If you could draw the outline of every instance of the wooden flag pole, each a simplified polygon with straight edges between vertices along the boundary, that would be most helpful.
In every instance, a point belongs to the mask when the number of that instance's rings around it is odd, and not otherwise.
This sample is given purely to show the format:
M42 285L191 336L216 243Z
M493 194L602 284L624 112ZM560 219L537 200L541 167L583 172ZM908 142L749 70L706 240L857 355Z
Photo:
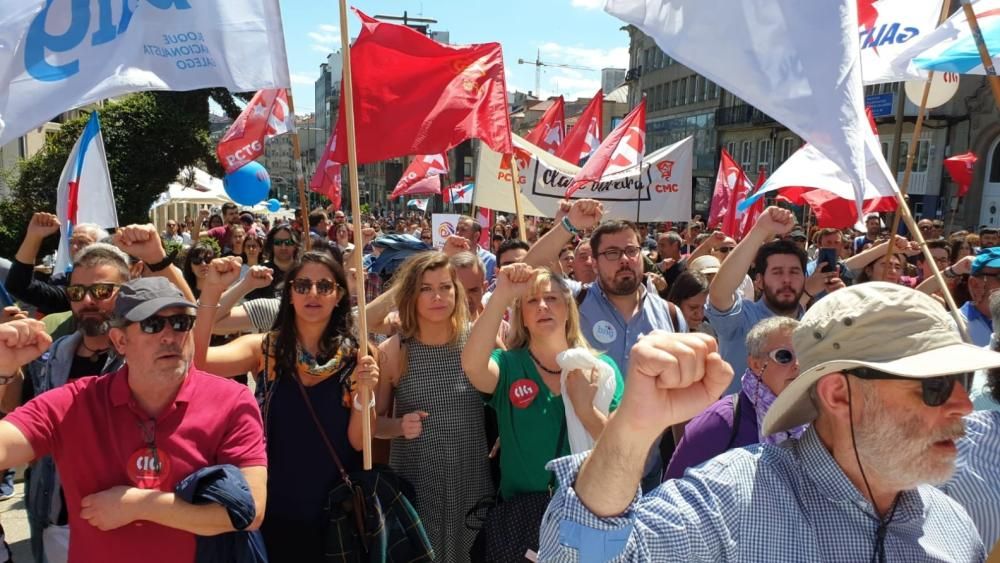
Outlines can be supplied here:
M895 247L892 243L898 230L901 214L901 208L906 207L906 214L910 213L906 202L908 187L911 177L913 164L919 144L919 138L922 131L923 122L926 112L926 107L932 82L934 71L929 71L923 90L916 120L907 153L903 179L899 189L902 198L898 198L898 207L893 216L889 233L890 244L888 246L885 260L887 265ZM950 2L943 2L938 25L942 23L947 19ZM895 173L896 162L890 166L890 173ZM901 83L899 96L906 96ZM921 244L926 244L921 235L920 240ZM912 231L911 227L907 224L908 229Z
M361 356L368 355L368 332L365 314L366 303L365 294L365 278L361 250L363 237L361 225L360 196L358 177L353 97L353 89L346 0L339 0L340 16L340 26L343 66L343 106L346 128L349 180L355 247L352 257L354 263L358 313L357 317L359 352ZM363 466L366 471L372 469L372 443L371 408L372 390L366 386L361 386L363 446Z
M300 146L300 140L297 128L296 127L292 133L293 156L296 180L299 197L300 213L303 229L306 251L311 250L311 242L310 229L308 220L309 210L308 201L306 194ZM295 116L294 102L291 88L286 89L289 106L289 111L292 116Z
M520 190L518 185L519 175L519 171L516 156L512 153L510 156L511 182L513 191L515 210L519 227L519 236L522 241L527 241L527 224L525 223L520 196Z
M979 26L977 17L974 11L971 0L961 0L962 7L965 14L969 27L977 46L996 105L1000 110L1000 77L998 77L986 44L984 40Z

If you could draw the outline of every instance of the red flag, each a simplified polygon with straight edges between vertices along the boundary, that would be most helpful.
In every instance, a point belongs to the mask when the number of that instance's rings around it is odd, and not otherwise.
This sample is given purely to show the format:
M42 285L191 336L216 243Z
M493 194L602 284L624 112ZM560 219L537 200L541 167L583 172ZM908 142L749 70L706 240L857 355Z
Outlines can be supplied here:
M414 158L395 187L389 199L395 199L403 195L441 194L440 175L449 171L446 153L433 155L420 155Z
M555 154L560 158L575 165L579 164L582 160L590 156L599 147L602 137L603 107L603 93L599 90L577 120L566 136L565 140Z
M835 194L826 190L807 187L790 187L781 189L777 199L796 205L809 205L816 217L816 225L822 228L833 228L844 229L852 227L858 222L859 218L857 214L856 203L853 199L840 198ZM888 196L864 200L863 213L882 212L894 211L897 206L896 198Z
M221 140L217 148L217 155L222 166L229 173L258 158L264 153L265 141L271 137L294 131L294 119L289 110L287 95L285 89L266 89L258 91Z
M492 235L493 215L493 210L481 207L477 211L477 215L476 220L482 228L479 243L480 246L485 249L490 249Z
M944 160L944 166L952 178L959 187L957 197L964 197L967 193L972 182L975 163L977 162L977 156L971 151L966 153L948 158Z
M707 226L711 229L721 224L721 230L728 236L737 238L741 230L740 215L737 210L737 205L754 191L742 168L734 161L724 147L721 152L720 164L714 192L712 198Z
M310 182L309 186L312 191L325 196L330 200L334 208L339 208L341 204L342 164L333 158L337 143L337 135L335 132L330 138L319 161Z
M550 153L555 155L565 137L564 99L560 95L550 106L533 129L524 139Z
M441 44L405 26L380 22L354 9L362 22L362 28L350 51L353 74L353 90L358 163L370 163L405 155L441 153L470 138L478 138L497 153L511 153L511 143L507 98L501 47L498 43L457 46ZM339 146L334 153L334 161L347 162L346 146ZM338 117L337 133L346 139L346 126L342 111Z
M570 198L575 191L586 184L599 181L604 175L620 171L640 164L645 150L645 125L646 103L644 97L637 107L628 114L617 127L600 145L583 167L576 175L566 191L565 197Z
M748 209L742 215L741 219L739 240L747 236L764 210L765 198L761 197ZM749 195L759 190L766 180L766 174L763 167L760 167L757 180L752 192L745 194L744 199Z

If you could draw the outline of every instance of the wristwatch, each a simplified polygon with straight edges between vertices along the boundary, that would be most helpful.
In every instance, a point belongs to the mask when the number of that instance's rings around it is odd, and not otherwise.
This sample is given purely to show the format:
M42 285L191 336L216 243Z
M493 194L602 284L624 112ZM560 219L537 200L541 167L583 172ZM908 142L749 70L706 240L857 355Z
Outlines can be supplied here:
M173 262L179 250L175 249L167 254L163 260L157 263L153 264L146 264L146 267L152 272L157 272L162 270L170 266Z

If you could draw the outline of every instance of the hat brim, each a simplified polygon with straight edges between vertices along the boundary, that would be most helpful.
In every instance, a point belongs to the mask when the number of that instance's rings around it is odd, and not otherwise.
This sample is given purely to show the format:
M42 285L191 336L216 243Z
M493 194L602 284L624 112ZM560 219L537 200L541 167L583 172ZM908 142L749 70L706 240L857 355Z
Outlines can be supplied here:
M163 309L171 307L175 307L198 308L195 304L183 299L172 297L164 297L150 300L134 308L125 315L125 319L131 322L139 322L145 320Z
M767 436L814 421L817 413L808 395L811 387L825 375L860 367L865 367L913 379L923 379L996 367L1000 367L1000 353L969 344L959 343L945 346L888 362L875 362L856 360L841 360L823 363L805 370L780 393L768 411L763 422L763 435Z

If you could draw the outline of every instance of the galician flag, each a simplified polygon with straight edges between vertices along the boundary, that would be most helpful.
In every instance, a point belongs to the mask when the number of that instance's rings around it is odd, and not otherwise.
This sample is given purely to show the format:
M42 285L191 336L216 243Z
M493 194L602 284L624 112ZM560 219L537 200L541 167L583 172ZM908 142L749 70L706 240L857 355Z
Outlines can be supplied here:
M455 186L449 189L449 202L456 204L472 204L475 185L470 183L471 184L459 185Z
M90 116L90 120L72 150L60 178L57 193L57 215L60 221L60 240L54 272L69 272L72 265L69 243L75 225L86 223L96 224L105 228L118 228L118 223L112 187L100 125L98 111L93 111Z

